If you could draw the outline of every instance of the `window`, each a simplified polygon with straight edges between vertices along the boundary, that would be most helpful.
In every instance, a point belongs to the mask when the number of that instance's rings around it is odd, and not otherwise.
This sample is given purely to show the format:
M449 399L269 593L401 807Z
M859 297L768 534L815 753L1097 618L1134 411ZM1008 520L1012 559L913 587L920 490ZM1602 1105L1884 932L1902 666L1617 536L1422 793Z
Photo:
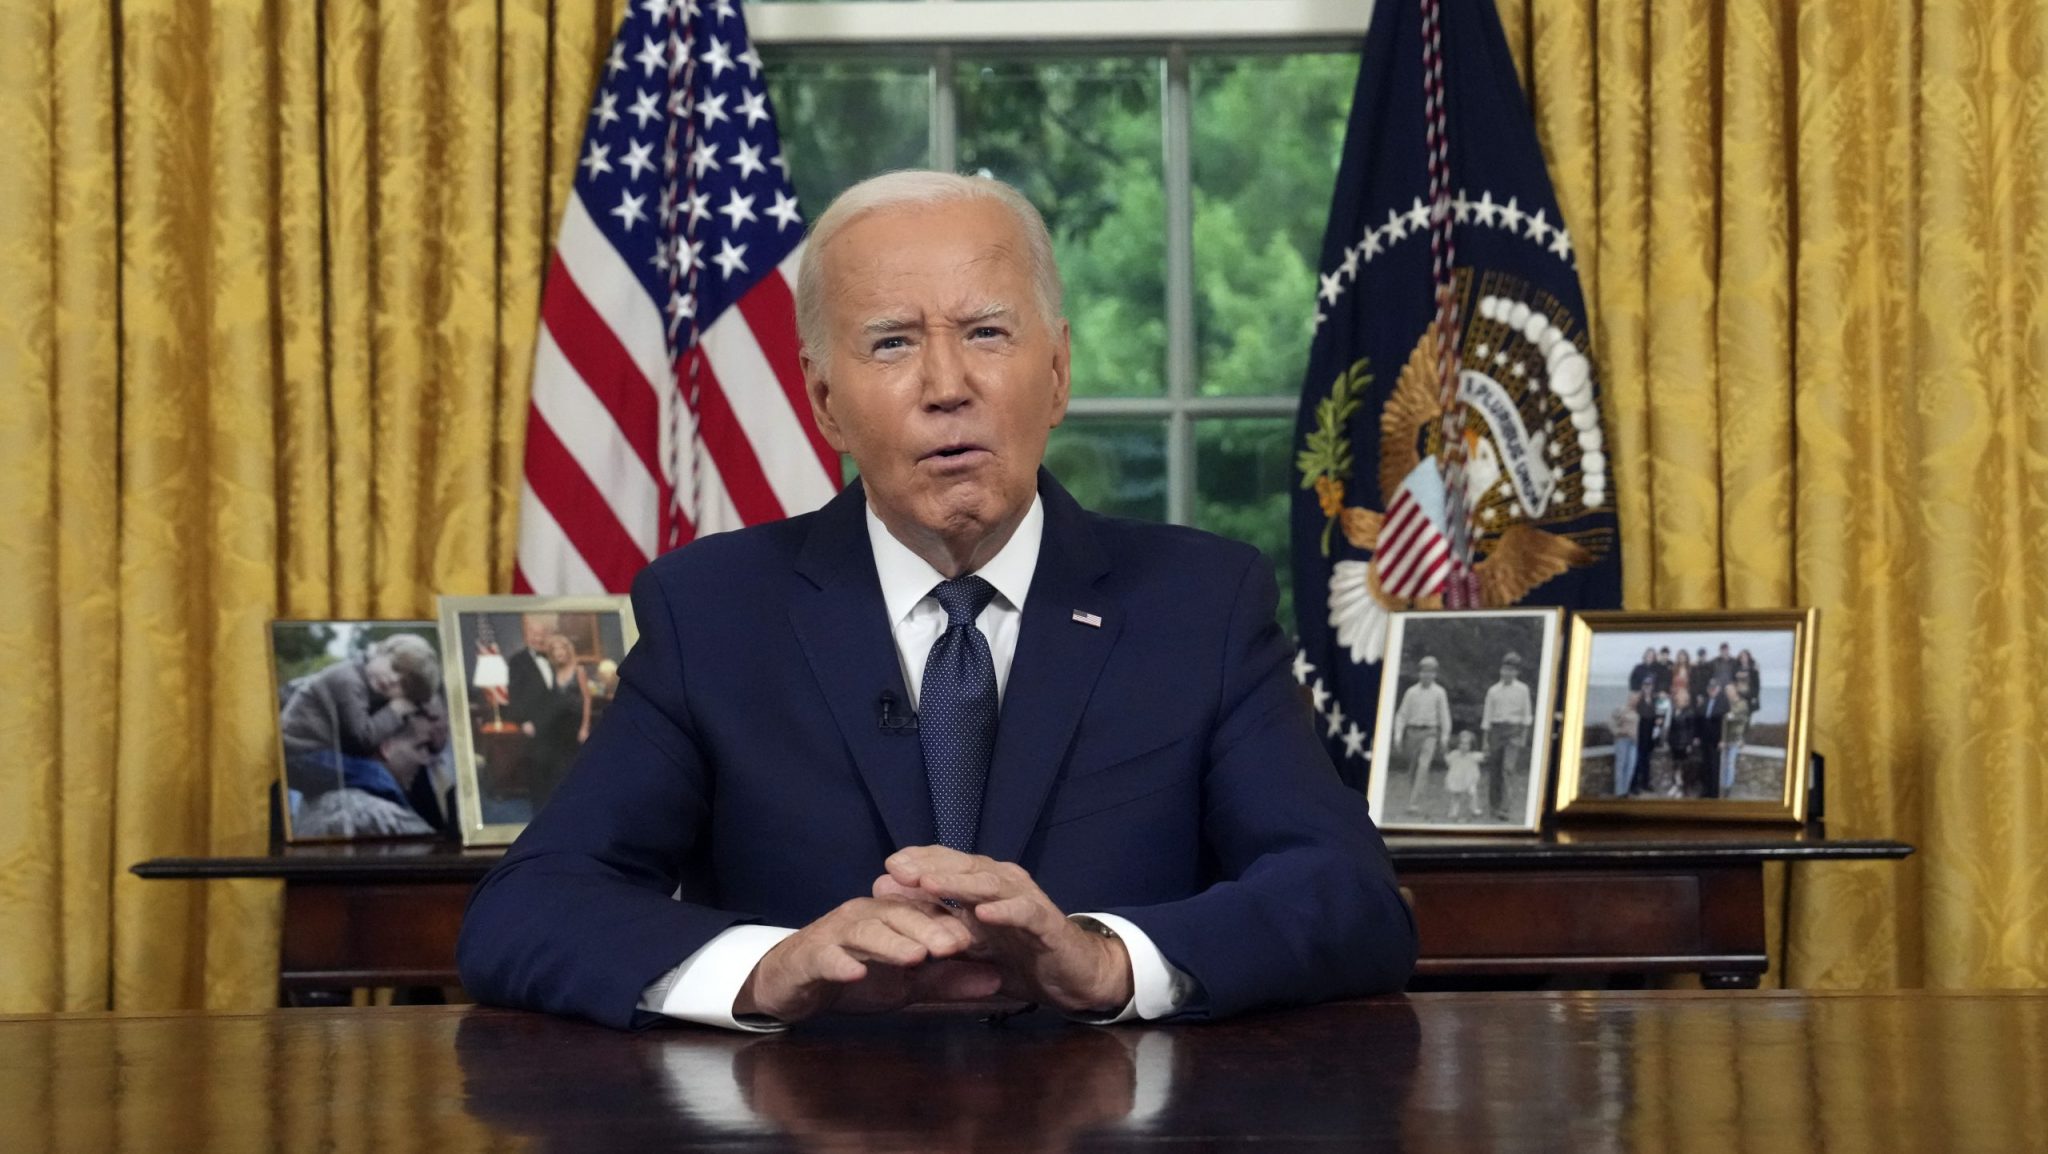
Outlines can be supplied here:
M1282 622L1292 621L1287 544L1293 421L1312 329L1315 269L1345 129L1367 5L1265 0L940 0L928 3L757 3L750 8L799 197L813 214L842 189L871 173L907 165L990 173L1021 187L1047 217L1064 276L1074 344L1074 401L1048 452L1048 465L1084 504L1106 513L1190 524L1258 545L1281 571Z

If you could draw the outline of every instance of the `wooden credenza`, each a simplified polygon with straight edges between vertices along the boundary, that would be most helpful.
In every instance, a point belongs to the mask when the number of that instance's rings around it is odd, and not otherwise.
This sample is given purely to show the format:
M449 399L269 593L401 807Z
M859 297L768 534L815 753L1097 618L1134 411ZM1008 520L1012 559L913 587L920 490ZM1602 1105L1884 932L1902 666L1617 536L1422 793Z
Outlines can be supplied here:
M1434 989L1525 974L1591 979L1625 975L1696 972L1709 987L1754 987L1767 969L1764 870L1769 862L1904 858L1913 847L1890 840L1830 840L1814 829L1640 826L1586 826L1523 837L1445 837L1390 834L1386 839L1404 892L1415 911L1422 945L1417 977ZM352 987L457 985L454 947L468 893L503 851L432 843L285 846L246 856L153 859L131 867L137 876L155 879L274 879L285 883L279 993Z

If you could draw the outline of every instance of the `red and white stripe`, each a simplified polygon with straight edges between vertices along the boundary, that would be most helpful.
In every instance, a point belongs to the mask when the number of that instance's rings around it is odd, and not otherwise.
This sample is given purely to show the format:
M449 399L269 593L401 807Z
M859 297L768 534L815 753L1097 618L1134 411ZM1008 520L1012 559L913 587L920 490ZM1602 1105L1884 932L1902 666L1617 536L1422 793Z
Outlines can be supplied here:
M1452 560L1449 541L1423 509L1410 488L1404 485L1396 494L1388 509L1375 545L1374 565L1383 591L1394 598L1415 598L1430 595L1442 588L1449 574Z
M800 248L703 332L682 366L670 363L661 313L595 223L579 196L570 198L544 296L530 407L514 591L524 593L594 593L626 590L635 574L661 551L707 533L773 520L820 506L838 490L839 459L811 424L798 361L793 298ZM688 368L695 367L699 410L690 412L681 383Z

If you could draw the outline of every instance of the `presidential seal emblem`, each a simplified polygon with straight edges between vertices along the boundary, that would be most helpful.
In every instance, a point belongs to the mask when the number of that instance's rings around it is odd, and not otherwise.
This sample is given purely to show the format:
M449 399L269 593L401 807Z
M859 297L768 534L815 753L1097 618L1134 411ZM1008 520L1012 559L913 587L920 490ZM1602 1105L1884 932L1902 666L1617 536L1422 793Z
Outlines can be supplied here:
M1590 359L1577 341L1573 313L1547 293L1513 276L1490 271L1473 287L1469 270L1460 270L1458 290L1468 303L1455 403L1465 406L1464 483L1474 572L1482 607L1511 606L1554 577L1597 562L1615 546L1610 524L1582 523L1609 500L1609 472ZM1376 664L1382 659L1390 613L1407 608L1441 608L1453 564L1446 483L1443 407L1438 381L1438 340L1432 328L1415 344L1378 416L1380 435L1376 482L1386 504L1378 510L1353 499L1351 424L1374 378L1363 358L1339 376L1321 401L1296 463L1303 488L1313 488L1325 520L1321 552L1328 558L1339 539L1367 556L1335 560L1328 581L1327 622L1352 663Z

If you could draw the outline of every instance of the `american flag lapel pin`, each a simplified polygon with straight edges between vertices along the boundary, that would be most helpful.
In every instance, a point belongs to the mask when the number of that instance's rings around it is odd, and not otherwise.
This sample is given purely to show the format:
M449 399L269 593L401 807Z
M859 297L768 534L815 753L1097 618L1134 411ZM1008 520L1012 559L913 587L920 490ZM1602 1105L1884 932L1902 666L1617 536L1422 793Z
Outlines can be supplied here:
M1096 614L1077 609L1072 611L1072 620L1090 627L1097 628L1102 627L1102 618Z

